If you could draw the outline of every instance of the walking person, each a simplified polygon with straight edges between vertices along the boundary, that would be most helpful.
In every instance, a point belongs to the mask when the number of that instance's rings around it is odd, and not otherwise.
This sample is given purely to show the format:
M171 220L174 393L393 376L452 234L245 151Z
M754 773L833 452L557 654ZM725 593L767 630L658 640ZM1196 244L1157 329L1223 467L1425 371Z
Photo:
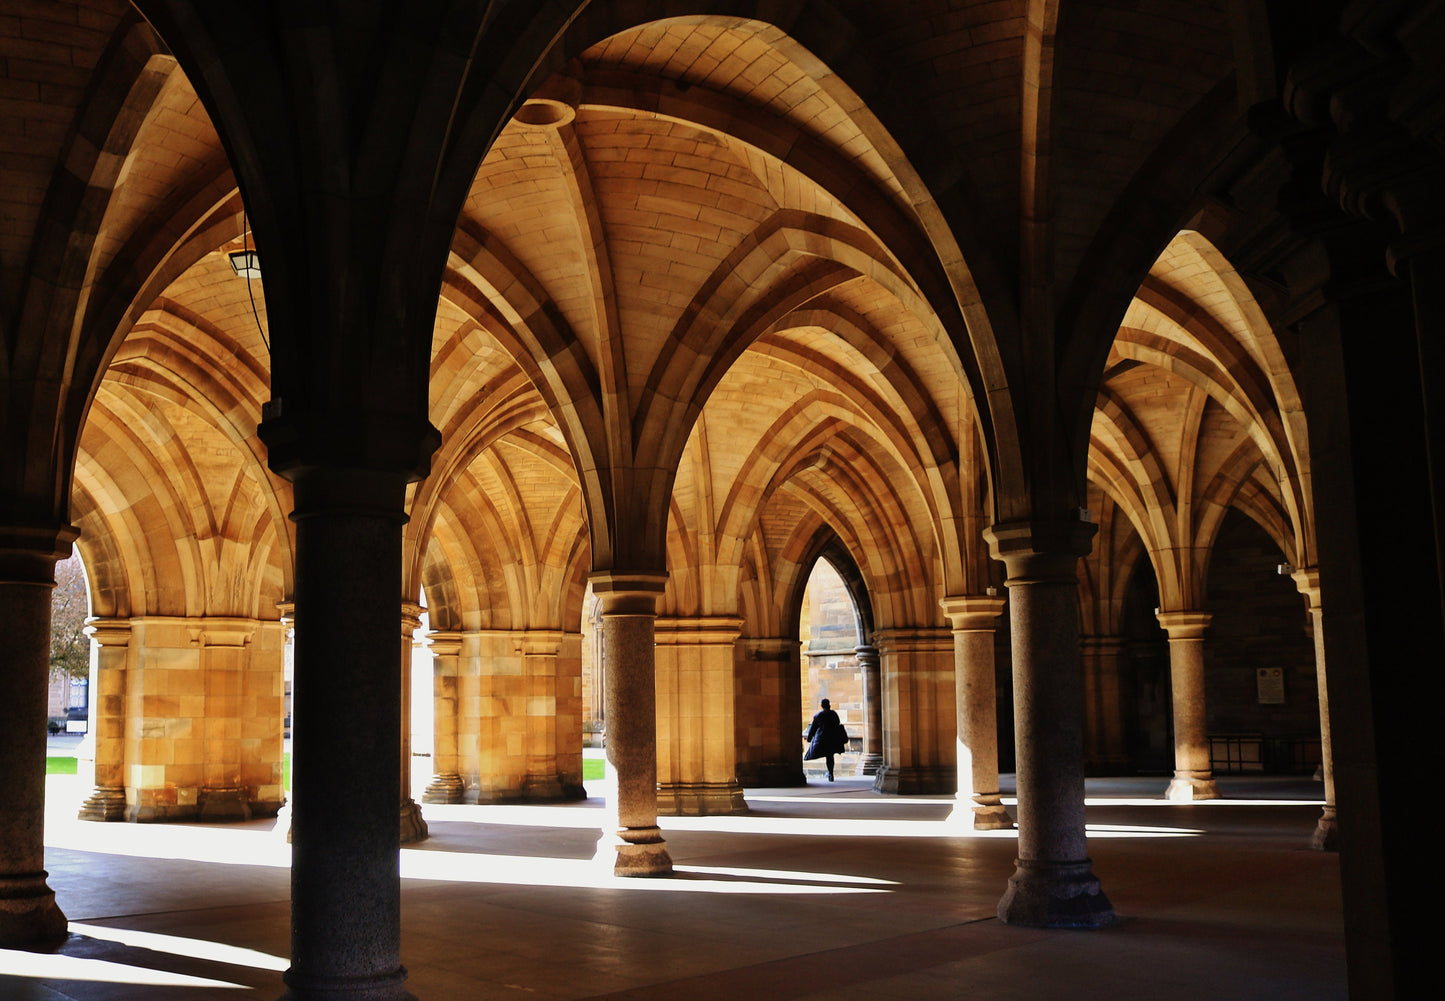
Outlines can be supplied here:
M834 781L834 756L846 750L848 737L837 713L831 709L829 699L823 698L820 703L820 711L815 714L803 738L809 742L803 760L813 760L821 757L825 759L828 781Z

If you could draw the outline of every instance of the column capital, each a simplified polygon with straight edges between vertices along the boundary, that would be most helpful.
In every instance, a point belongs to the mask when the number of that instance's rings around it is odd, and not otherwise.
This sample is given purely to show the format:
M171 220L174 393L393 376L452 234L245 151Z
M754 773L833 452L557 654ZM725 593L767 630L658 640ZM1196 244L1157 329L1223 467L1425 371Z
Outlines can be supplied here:
M732 643L739 639L745 620L739 617L721 616L699 616L695 617L659 617L655 623L655 641L659 644L696 644L700 645Z
M406 522L405 495L408 478L404 472L384 469L307 466L285 471L284 475L292 482L294 505L291 519L298 522L319 515L349 515L384 518L399 522Z
M1029 520L996 524L984 530L983 534L993 558L1005 563L1008 573L1007 586L1032 582L1073 582L1077 574L1077 560L1090 552L1097 525L1085 520L1062 520L1040 521Z
M1168 634L1170 640L1181 639L1201 639L1212 619L1211 613L1184 611L1176 612L1157 612L1156 617L1160 625Z
M54 585L54 563L71 556L73 543L79 536L79 529L69 525L0 525L0 581Z
M457 632L432 630L426 635L433 655L437 657L459 656L463 643L463 635Z
M1306 597L1311 611L1317 611L1321 604L1320 579L1318 567L1304 567L1294 571L1290 576L1300 594Z
M83 632L99 646L125 646L129 644L131 631L130 619L119 618L89 617L86 621Z
M953 596L940 599L939 604L955 632L995 632L998 617L1007 604L1005 598L988 595L982 596Z
M410 640L421 623L421 616L425 610L423 606L415 602L403 600L400 608L402 637Z
M907 651L952 650L953 645L952 630L945 627L908 627L876 629L872 636L874 646L882 653L895 653Z
M656 615L656 600L663 594L669 575L665 572L632 572L600 571L590 575L589 580L594 594L600 601L602 615Z

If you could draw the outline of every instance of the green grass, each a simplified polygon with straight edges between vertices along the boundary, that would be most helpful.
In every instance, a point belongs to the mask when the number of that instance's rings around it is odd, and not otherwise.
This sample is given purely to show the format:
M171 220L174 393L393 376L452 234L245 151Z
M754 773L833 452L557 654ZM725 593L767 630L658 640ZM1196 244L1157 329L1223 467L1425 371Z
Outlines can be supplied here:
M77 758L66 756L58 757L47 757L47 775L77 775Z
M583 776L584 780L596 780L604 778L605 763L603 759L593 758L584 758L583 763Z

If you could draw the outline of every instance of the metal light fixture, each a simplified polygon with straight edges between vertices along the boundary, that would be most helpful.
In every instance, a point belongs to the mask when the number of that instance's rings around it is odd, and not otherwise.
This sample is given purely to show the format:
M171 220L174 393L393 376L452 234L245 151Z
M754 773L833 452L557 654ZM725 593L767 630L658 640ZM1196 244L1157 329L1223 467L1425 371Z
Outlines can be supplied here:
M248 279L261 279L261 270L259 260L259 254L253 250L231 251L228 256L232 268L236 275Z

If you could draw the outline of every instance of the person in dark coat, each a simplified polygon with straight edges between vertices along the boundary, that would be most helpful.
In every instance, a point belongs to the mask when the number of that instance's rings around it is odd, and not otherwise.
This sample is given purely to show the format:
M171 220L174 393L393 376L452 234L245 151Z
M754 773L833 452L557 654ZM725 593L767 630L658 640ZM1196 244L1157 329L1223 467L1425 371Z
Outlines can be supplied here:
M826 697L820 702L821 709L813 718L804 737L808 744L803 760L813 760L821 757L825 758L828 780L834 782L834 755L845 752L847 740L846 732L837 713L830 708L830 701Z

